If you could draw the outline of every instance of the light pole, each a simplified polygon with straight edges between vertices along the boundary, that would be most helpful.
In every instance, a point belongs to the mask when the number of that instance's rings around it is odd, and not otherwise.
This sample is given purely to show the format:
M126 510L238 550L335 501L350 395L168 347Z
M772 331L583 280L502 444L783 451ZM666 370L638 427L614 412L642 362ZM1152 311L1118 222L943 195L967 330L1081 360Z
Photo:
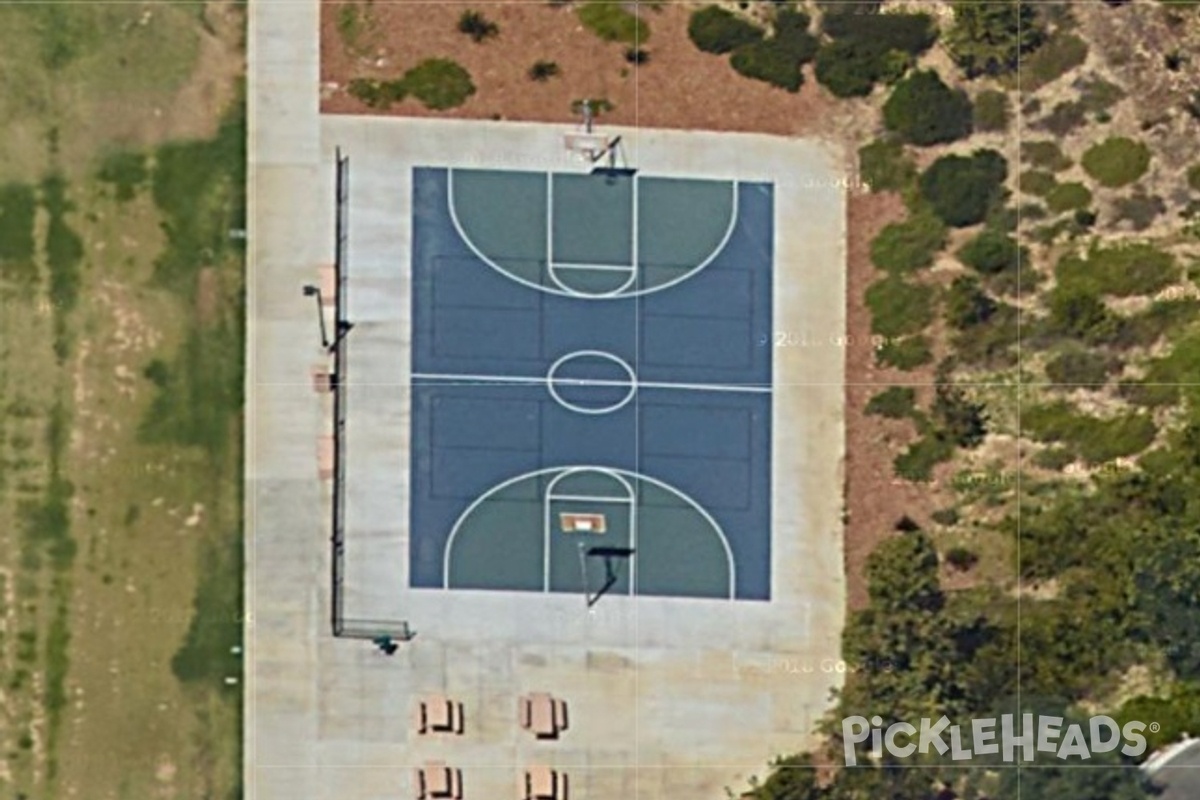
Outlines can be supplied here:
M327 333L325 318L323 297L319 287L311 284L307 284L303 286L303 292L304 296L316 297L321 334L322 346L327 350L331 348Z

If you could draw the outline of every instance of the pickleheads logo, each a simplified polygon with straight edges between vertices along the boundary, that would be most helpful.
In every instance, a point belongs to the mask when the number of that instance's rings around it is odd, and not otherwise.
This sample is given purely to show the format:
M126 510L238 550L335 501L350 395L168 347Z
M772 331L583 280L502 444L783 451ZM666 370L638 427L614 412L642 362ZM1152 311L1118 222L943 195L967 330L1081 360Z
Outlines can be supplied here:
M1142 731L1156 732L1158 725L1131 721L1122 726L1109 716L1095 716L1082 723L1072 723L1064 727L1064 717L1027 714L1021 716L1019 729L1012 714L971 720L967 727L952 723L945 715L938 720L922 719L916 726L906 722L893 723L884 730L882 717L851 716L843 719L842 726L846 766L857 765L857 745L870 741L870 754L879 759L885 753L897 758L906 758L935 750L940 756L950 752L952 760L965 760L977 756L1001 756L1005 762L1014 762L1019 750L1025 761L1034 761L1036 752L1053 753L1060 759L1078 758L1086 761L1093 754L1110 752L1122 744L1120 753L1132 757L1142 755L1148 746Z

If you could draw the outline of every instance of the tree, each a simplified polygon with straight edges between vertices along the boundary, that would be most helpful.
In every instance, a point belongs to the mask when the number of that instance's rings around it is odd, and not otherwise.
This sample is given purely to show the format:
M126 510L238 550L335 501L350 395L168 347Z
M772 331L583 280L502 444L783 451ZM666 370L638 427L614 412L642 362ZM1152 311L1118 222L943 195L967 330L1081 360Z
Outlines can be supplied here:
M967 136L972 130L972 105L965 92L953 90L944 83L934 70L925 70L915 72L898 82L883 108L883 117L886 128L895 132L908 142L922 146L950 142Z
M969 448L976 447L983 442L987 432L987 418L984 405L971 401L962 389L950 384L940 384L937 388L933 405L931 410L941 435L958 446Z
M991 210L1003 197L1003 184L1007 176L1007 163L1003 156L995 150L976 150L971 156L949 155L938 159L922 175L919 182L922 195L930 204L936 214L946 223L955 227L964 227L982 222Z
M689 20L688 35L697 48L707 53L720 54L728 53L740 47L760 41L764 38L764 31L756 25L724 8L716 6L710 6L694 11Z
M928 49L936 39L937 30L930 15L900 13L881 15L846 13L827 13L823 21L823 31L833 40L819 50L814 67L817 80L837 97L867 96L878 81L895 82L912 66L916 56Z
M947 37L946 47L969 79L985 75L999 75L1016 71L1022 55L1036 49L1044 39L1044 33L1038 24L1034 5L1018 0L960 0L954 6L954 22Z

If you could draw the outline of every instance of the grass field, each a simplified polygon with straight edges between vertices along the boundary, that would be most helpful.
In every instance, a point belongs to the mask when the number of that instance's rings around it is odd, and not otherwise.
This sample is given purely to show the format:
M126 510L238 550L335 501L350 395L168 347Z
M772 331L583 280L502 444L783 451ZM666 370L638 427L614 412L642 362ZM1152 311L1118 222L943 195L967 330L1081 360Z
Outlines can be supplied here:
M242 251L229 230L244 226L244 123L240 99L200 109L179 100L213 77L213 54L227 48L229 64L241 60L241 13L224 4L21 4L0 8L0 107L13 131L0 144L0 367L0 787L4 797L178 798L240 796L240 658L230 649L241 642L241 509ZM204 134L180 140L170 133Z

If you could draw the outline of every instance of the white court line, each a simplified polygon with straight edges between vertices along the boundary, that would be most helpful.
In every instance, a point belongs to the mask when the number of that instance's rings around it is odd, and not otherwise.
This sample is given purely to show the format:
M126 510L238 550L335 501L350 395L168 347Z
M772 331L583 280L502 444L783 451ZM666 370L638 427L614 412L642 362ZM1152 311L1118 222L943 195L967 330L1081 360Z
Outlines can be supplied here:
M634 271L638 269L638 265L628 264L601 264L574 262L556 262L550 262L551 269L610 271L619 271L623 272Z
M490 375L420 373L413 373L412 378L432 381L499 384L544 385L548 383L548 379L544 377L531 377ZM763 394L772 393L772 388L768 386L741 385L703 384L638 381L634 384L637 388L666 389ZM570 378L555 378L553 382L576 386L625 387L632 385L629 381L619 380Z

